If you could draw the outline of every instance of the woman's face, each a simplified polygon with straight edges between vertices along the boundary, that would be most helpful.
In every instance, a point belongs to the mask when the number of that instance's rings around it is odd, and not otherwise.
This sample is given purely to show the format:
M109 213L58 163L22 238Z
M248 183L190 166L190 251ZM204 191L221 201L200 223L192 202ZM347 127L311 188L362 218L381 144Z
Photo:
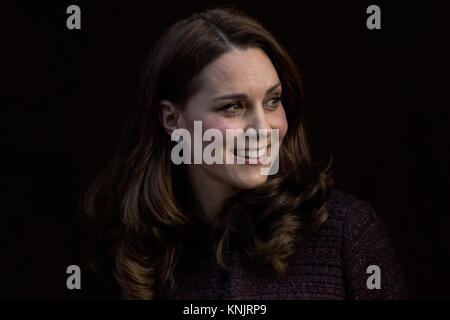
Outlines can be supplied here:
M181 113L181 126L189 131L194 140L194 121L201 121L203 132L211 128L217 129L222 133L223 141L223 164L190 164L191 175L197 175L199 178L217 182L233 189L246 189L253 188L265 182L269 176L261 174L261 168L264 164L238 164L236 158L238 151L234 149L227 149L226 142L226 129L241 129L245 132L248 128L254 128L258 133L260 129L266 129L268 133L267 143L271 144L271 129L279 129L279 146L286 133L288 126L284 108L279 98L282 92L281 84L276 71L270 59L261 49L252 48L244 50L235 49L221 56L202 71L200 75L200 88L187 102L184 109ZM236 159L233 164L226 163L226 156ZM267 149L268 156L272 155L270 145ZM203 142L203 148L212 142Z

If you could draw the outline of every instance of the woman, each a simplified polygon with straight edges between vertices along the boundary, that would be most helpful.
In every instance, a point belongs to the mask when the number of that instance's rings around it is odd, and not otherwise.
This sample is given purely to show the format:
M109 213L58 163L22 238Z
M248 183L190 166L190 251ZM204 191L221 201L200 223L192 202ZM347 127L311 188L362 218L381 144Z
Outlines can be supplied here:
M382 223L370 206L352 196L333 189L329 164L325 169L312 161L306 135L300 77L287 53L260 23L233 9L218 8L195 14L172 25L157 41L148 59L137 111L128 123L126 133L116 157L105 173L89 190L85 204L89 226L97 245L92 252L92 266L111 277L111 290L123 299L346 299L405 298L404 283L394 251ZM225 136L213 153L220 159L240 159L243 163L236 162L194 163L188 160L204 156L209 142L202 140L200 149L195 150L195 131L199 123L202 135L210 128ZM242 132L253 128L256 147L249 142L243 147L228 147L226 141L235 143L237 136L226 139L226 129ZM184 164L174 160L174 149L182 144L194 147L194 151L183 149ZM263 167L272 170L270 174L262 174ZM179 136L180 129L190 134Z

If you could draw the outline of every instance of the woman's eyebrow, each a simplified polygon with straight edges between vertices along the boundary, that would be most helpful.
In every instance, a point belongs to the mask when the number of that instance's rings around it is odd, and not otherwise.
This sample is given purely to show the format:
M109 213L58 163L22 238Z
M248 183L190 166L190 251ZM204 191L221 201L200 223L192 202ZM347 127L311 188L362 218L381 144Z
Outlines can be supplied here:
M248 95L243 93L232 93L234 94L229 94L220 96L213 99L213 101L227 99L248 99ZM265 94L267 95L273 91L281 85L281 82L278 82L278 83L272 86L268 89L267 89Z

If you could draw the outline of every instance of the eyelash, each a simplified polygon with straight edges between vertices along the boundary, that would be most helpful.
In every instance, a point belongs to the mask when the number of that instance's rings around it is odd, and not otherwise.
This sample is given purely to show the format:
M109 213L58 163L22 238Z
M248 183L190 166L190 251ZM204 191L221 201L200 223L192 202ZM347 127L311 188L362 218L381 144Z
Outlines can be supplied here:
M269 100L269 101L274 100L276 101L276 103L275 107L276 109L281 101L281 96L276 96L278 97L274 97L270 99Z
M242 109L242 104L239 102L235 103L229 104L225 106L220 109L222 111L233 113L235 113L238 111L228 111L231 107L236 106L240 106ZM281 101L281 96L277 96L272 98L268 100L270 101L274 100L276 101L276 105L272 108L275 109L276 109Z

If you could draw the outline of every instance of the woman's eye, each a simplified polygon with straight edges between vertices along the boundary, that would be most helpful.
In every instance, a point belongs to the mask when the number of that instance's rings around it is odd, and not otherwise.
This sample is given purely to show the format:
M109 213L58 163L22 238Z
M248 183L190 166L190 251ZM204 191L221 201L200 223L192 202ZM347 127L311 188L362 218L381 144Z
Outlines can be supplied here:
M243 108L241 104L239 103L235 103L227 105L220 110L231 113L235 113L237 112Z
M270 105L268 106L274 109L277 108L281 100L281 97L279 96L277 97L271 98L268 103Z

